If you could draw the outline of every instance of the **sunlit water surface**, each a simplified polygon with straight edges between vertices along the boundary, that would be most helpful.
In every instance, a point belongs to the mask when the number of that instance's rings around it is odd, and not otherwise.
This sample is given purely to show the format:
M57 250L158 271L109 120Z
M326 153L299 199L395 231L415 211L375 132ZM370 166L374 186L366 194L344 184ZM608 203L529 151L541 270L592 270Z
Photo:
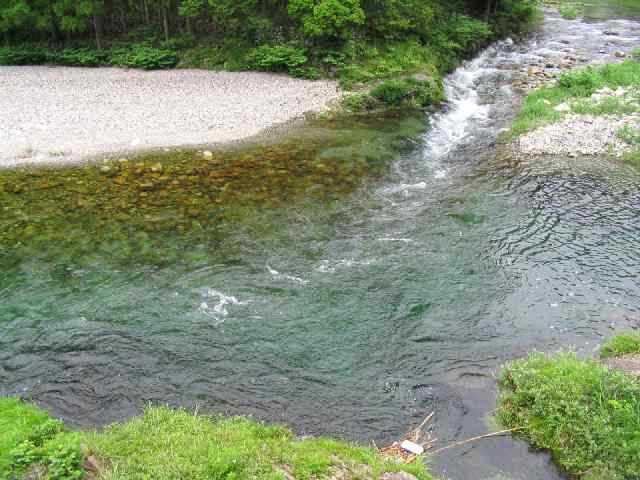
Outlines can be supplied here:
M489 431L486 417L495 406L495 374L500 364L534 349L549 351L571 347L587 355L616 330L640 327L640 177L633 169L606 159L557 159L518 163L494 143L499 132L514 114L521 95L510 86L530 61L569 52L593 60L613 60L613 52L639 42L638 24L626 19L571 23L550 14L540 32L523 44L500 42L447 78L450 107L429 119L381 119L313 125L293 131L282 144L223 152L208 161L189 151L163 162L154 157L82 168L46 171L7 171L0 174L0 325L0 393L29 396L75 425L99 425L130 417L150 402L190 407L287 423L299 434L325 434L366 442L388 443L435 410L434 433L441 445ZM434 471L454 479L559 479L547 456L532 453L519 440L500 438L453 449L433 460Z

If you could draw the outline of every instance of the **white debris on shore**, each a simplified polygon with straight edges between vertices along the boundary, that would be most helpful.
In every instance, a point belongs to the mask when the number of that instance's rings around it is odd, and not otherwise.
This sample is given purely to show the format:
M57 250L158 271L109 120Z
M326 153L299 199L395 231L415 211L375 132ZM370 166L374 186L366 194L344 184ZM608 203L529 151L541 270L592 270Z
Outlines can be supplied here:
M0 67L0 167L28 163L63 163L74 162L98 155L158 148L229 142L253 136L264 130L308 113L326 110L329 104L341 96L336 81L308 81L275 74L250 72L220 72L197 70L144 71L107 68L31 67Z

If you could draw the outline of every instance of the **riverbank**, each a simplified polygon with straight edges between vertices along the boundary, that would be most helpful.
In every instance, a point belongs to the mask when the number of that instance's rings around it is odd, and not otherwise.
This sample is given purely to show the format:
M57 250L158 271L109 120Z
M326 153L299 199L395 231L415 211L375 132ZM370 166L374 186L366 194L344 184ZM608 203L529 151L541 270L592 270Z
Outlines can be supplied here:
M606 343L601 349L600 360L578 358L574 354L560 353L553 355L533 354L529 358L508 363L502 370L499 381L500 392L498 418L506 427L517 429L517 433L537 448L550 451L557 464L571 477L593 480L631 480L640 477L640 439L638 435L640 431L640 387L636 371L638 367L637 356L640 352L640 337L636 334L623 334Z
M89 12L76 17L64 8L41 13L48 30L35 21L39 7L19 5L0 9L5 43L0 52L0 75L0 86L5 94L0 102L0 167L30 163L64 163L160 148L217 144L241 140L311 112L322 112L335 105L345 91L352 93L341 103L345 112L369 114L383 110L439 108L445 99L441 78L492 41L529 31L540 16L534 0L517 0L508 4L496 3L494 11L486 13L471 1L450 6L438 0L374 6L355 2L331 2L308 11L308 4L237 7L202 4L163 12L162 36L152 28L148 11L136 11L134 5L119 13L119 23L105 5L90 14L103 26L87 37ZM77 26L63 40L59 35L71 22ZM178 68L165 72L119 70L111 67L152 70ZM171 29L185 21L184 28L171 35ZM83 71L67 67L102 67ZM236 18L244 18L246 22L236 25ZM146 26L132 30L133 24Z
M322 478L333 479L432 480L420 458L409 464L398 463L392 458L384 458L374 449L324 438L296 439L290 431L279 426L268 426L244 417L228 418L210 417L164 407L148 407L142 416L121 424L114 424L100 431L79 432L67 429L61 421L54 419L46 412L17 398L0 398L0 478L69 480L84 478L121 480L143 478L163 479L188 478L193 480L219 478L303 479Z
M516 137L512 147L517 155L530 157L550 155L574 157L579 156L608 156L624 157L635 163L639 157L640 147L640 69L639 52L635 51L628 56L636 58L617 63L571 71L560 76L557 81L544 86L527 95L521 112L511 127L511 136ZM620 57L626 57L627 53L621 52Z
M209 145L241 140L311 112L323 112L342 95L337 83L329 80L309 81L276 74L247 72L239 73L188 70L151 72L117 69L89 69L62 67L0 67L0 112L0 167L31 163L59 164L76 162L103 154L117 155L143 150L205 144Z

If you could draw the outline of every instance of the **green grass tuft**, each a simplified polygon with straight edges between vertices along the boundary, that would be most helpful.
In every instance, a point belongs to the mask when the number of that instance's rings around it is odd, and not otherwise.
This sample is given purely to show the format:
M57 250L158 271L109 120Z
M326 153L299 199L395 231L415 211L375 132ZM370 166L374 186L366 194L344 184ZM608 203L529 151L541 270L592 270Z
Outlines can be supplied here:
M569 4L564 4L559 7L558 11L562 17L569 20L573 20L577 18L579 14L579 6L575 4L567 3Z
M573 476L591 480L630 480L640 478L640 385L626 374L609 368L593 360L581 360L572 354L559 354L552 356L541 354L532 354L529 358L508 363L501 373L499 381L500 393L498 415L501 422L509 428L519 428L518 432L536 447L550 451L554 459L564 471Z
M345 474L352 478L379 478L383 472L408 472L422 480L432 480L421 460L410 464L400 464L382 457L373 449L325 438L296 439L291 431L279 426L269 426L244 417L230 418L201 416L184 411L160 407L148 407L142 416L125 423L113 425L97 432L68 432L60 422L52 419L38 408L13 398L0 399L0 478L21 478L35 466L43 465L50 480L70 480L82 478L84 473L81 467L85 455L93 455L105 468L99 480L176 479L204 480L215 479L283 479L285 470L301 480L329 477L333 474Z
M598 90L607 87L613 89L620 87L640 86L640 61L629 60L624 62L615 64L609 64L596 68L592 67L568 72L561 76L556 85L546 86L536 90L528 95L518 116L512 125L510 135L515 137L550 123L557 122L562 118L563 114L554 110L559 104L572 102L571 112L598 115L615 115L632 113L638 110L637 106L632 103L622 101L618 98L608 98L596 103L589 101L589 97Z
M600 352L600 357L605 358L618 357L629 354L640 354L640 333L632 332L620 334L604 344Z
M0 478L21 478L35 466L46 468L49 480L71 480L83 478L84 473L81 468L82 456L80 449L80 437L78 433L68 432L60 421L53 419L45 412L16 398L0 398Z
M284 477L277 471L284 466L297 478L308 479L328 475L334 468L344 468L355 473L371 469L373 479L388 471L407 471L425 480L430 478L421 462L406 466L383 460L374 450L351 444L323 438L296 440L291 432L281 426L267 426L246 418L214 418L198 416L185 411L157 407L147 409L143 416L121 425L115 425L88 437L87 442L88 449L111 466L104 478L108 480L144 478L164 479L183 478L197 479L226 478L250 478L275 479Z

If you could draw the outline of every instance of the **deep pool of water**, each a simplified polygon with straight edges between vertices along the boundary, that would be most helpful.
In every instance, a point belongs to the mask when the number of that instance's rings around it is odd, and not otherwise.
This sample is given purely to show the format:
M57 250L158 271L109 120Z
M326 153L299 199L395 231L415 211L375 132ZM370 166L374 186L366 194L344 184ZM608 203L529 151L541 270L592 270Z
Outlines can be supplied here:
M535 349L549 351L570 347L587 355L616 330L640 327L640 175L629 167L608 159L561 159L520 162L494 142L515 111L522 95L510 86L532 63L568 53L594 60L614 60L613 52L639 43L639 24L626 20L568 22L550 13L540 31L525 43L500 42L447 78L450 106L432 118L376 119L313 124L293 131L278 145L234 149L204 160L196 151L60 170L17 170L0 172L0 394L19 394L33 399L75 425L100 425L132 416L150 402L198 408L205 411L244 414L288 424L299 434L326 434L380 445L393 440L434 410L433 434L441 445L489 431L488 415L495 406L495 372L503 362ZM507 437L450 450L432 461L435 472L453 479L559 479L547 456L531 453L523 443Z

